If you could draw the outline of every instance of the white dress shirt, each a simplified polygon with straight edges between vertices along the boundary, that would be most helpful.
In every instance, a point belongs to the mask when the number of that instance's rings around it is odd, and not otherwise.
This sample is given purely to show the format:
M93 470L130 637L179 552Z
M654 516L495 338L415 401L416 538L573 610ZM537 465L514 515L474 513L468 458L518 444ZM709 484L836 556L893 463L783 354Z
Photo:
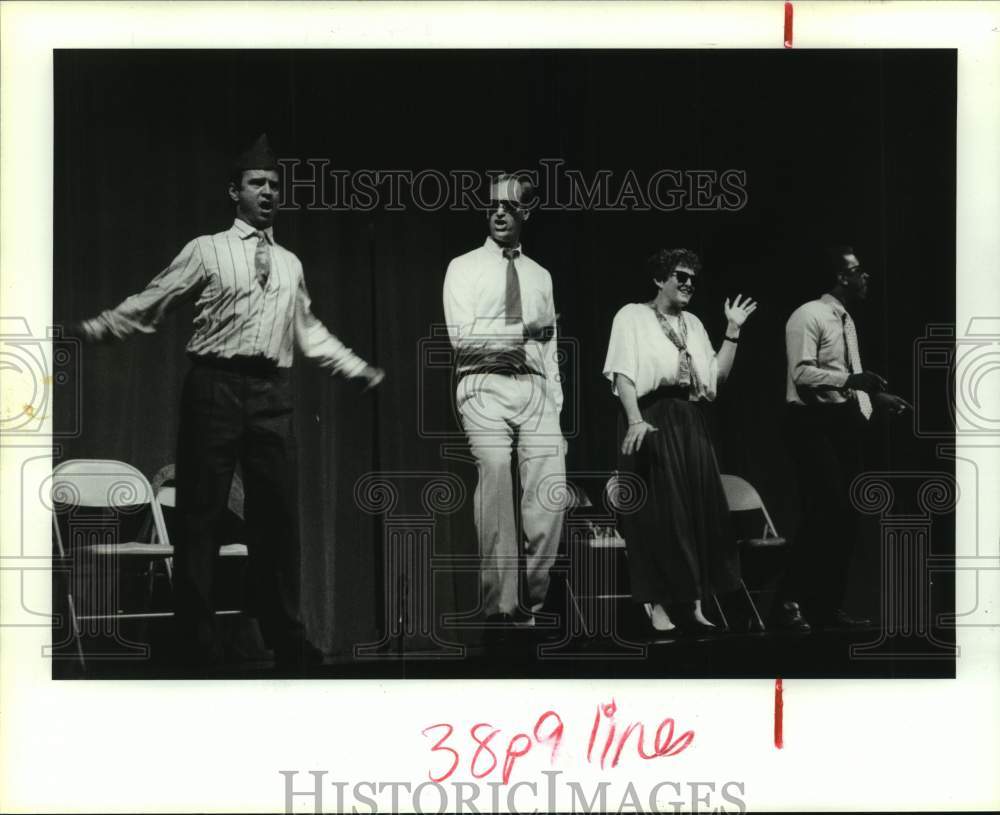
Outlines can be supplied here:
M786 402L796 404L840 404L855 398L852 390L844 388L850 373L844 334L844 320L847 313L842 303L831 294L824 294L820 299L805 303L793 312L786 324L786 349L787 359Z
M508 259L504 257L502 248L488 237L484 245L452 260L445 275L443 295L444 312L451 342L458 355L458 371L477 367L476 359L513 350L523 350L527 367L545 376L549 400L556 411L561 411L563 396L556 351L555 312L551 277L548 271L522 252L514 261L517 269L521 295L522 322L506 324L506 280ZM524 339L524 324L553 327L553 338L546 342Z
M635 384L637 394L639 398L661 387L678 385L681 355L677 347L666 335L653 309L648 304L632 303L622 307L615 316L603 373L611 382L616 397L615 374L623 374ZM701 400L712 401L717 395L718 369L715 351L700 319L692 313L681 312L687 331L687 346L699 385L698 390L692 389L689 398L693 401Z
M135 333L153 333L171 308L196 297L193 333L186 347L194 355L230 358L235 356L264 357L285 368L292 365L294 347L322 367L349 377L358 375L367 365L324 327L311 311L301 263L295 255L274 241L272 228L265 229L272 267L265 288L256 280L254 255L259 241L255 228L238 217L230 229L213 235L200 236L187 244L173 262L150 282L145 289L92 319L84 321L83 328L94 340L125 338Z

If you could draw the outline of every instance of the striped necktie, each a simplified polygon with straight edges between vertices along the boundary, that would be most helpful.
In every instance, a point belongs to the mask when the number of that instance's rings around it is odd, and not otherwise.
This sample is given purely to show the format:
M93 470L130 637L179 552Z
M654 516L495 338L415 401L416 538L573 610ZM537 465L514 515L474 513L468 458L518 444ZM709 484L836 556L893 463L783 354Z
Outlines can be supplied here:
M520 285L515 260L520 254L519 249L504 248L502 252L504 257L507 258L505 303L506 325L522 323L522 307Z
M850 315L845 311L842 316L847 364L852 373L858 373L862 372L856 327ZM860 410L866 421L872 414L873 408L870 396L865 391L855 390L855 396Z
M253 233L258 239L254 258L256 279L262 289L266 289L271 270L271 262L268 237L264 231L258 230Z

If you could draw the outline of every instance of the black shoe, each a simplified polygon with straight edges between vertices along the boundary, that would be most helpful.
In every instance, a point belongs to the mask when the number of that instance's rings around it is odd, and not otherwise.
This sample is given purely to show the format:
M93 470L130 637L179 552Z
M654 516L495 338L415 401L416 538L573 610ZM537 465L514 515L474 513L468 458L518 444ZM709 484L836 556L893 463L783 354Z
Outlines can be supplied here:
M497 613L486 616L484 625L483 644L487 649L496 649L509 645L511 633L514 626L514 618L508 613Z
M782 603L772 613L770 621L771 626L778 630L805 633L810 632L812 627L803 615L797 602L788 601Z
M872 626L872 620L865 618L855 618L850 616L842 609L837 609L820 615L815 620L818 626L826 628L857 629L868 628Z

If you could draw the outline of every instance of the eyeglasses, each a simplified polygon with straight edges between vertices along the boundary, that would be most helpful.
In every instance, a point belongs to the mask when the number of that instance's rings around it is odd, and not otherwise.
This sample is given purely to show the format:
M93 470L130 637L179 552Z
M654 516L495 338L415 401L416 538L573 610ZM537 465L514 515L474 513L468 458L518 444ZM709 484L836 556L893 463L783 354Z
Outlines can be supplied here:
M512 213L517 211L519 207L516 203L508 200L491 200L489 206L489 211L492 212L501 209L508 213Z
M679 285L688 285L693 287L695 284L695 275L689 272L675 270L672 274L676 279Z

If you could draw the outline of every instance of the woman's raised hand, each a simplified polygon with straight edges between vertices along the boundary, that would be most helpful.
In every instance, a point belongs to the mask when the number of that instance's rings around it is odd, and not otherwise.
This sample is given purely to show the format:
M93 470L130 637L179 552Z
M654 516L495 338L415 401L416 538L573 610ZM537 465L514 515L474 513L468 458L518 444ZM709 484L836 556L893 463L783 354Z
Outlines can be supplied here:
M724 307L724 313L727 320L733 328L740 328L757 308L757 303L748 296L741 302L742 295L738 294L732 302L727 297Z

